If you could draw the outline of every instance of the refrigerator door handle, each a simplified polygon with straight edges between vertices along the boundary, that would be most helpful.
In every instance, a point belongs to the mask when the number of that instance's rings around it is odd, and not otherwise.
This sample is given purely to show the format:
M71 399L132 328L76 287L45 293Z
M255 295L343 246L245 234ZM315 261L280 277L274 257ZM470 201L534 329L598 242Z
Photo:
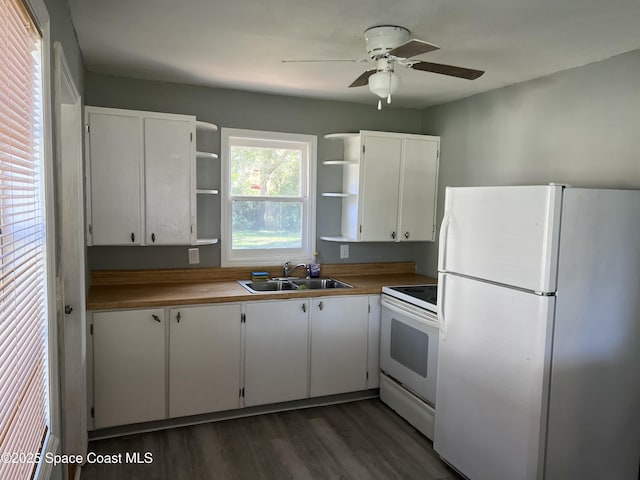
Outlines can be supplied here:
M438 257L438 271L445 271L445 259L447 254L447 250L448 230L450 225L451 217L451 209L447 207L441 226L440 234L439 239L439 251L440 253Z
M437 302L437 307L436 305L438 319L440 324L440 334L439 338L442 340L446 340L446 331L447 325L445 319L444 307L445 291L446 279L445 281L446 275L440 272L438 275Z

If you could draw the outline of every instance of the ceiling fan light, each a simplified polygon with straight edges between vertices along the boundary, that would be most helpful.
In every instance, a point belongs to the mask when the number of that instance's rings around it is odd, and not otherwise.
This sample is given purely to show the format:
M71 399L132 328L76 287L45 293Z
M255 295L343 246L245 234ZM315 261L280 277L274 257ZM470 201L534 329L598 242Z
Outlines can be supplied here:
M369 77L368 85L370 91L381 98L387 98L388 96L396 93L399 87L400 81L400 76L390 71L388 72L377 72Z

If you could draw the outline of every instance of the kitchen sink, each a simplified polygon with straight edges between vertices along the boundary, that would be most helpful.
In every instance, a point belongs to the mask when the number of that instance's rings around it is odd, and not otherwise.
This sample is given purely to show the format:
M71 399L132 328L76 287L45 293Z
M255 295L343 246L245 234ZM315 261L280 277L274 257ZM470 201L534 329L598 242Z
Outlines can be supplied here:
M251 293L272 293L292 291L311 290L325 289L348 288L354 288L350 285L332 278L293 279L281 280L254 281L246 280L238 280L237 282Z
M299 289L322 289L345 288L354 288L350 285L332 278L311 278L309 279L299 279L291 280L291 283L295 284Z

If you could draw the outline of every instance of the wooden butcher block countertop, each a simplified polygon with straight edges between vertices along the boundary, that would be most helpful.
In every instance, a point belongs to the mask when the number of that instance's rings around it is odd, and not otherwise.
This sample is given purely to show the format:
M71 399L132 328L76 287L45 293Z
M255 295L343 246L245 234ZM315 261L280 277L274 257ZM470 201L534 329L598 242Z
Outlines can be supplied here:
M268 271L271 277L282 276L282 267L182 269L177 270L140 270L96 271L92 272L92 281L87 300L87 310L100 310L205 304L226 302L304 298L319 296L344 295L379 294L383 286L427 284L436 283L436 279L415 273L415 262L396 262L392 263L346 264L322 265L321 272L322 277L332 277L352 285L351 289L328 289L291 291L272 293L251 293L240 285L235 280L250 280L250 272L255 270Z

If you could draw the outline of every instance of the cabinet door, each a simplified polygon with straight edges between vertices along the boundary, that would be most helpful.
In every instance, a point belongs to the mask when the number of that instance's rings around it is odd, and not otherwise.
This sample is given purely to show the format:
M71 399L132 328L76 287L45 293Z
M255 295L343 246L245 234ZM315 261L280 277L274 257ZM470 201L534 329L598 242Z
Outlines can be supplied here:
M403 142L402 175L400 190L399 224L398 233L401 241L435 241L435 214L437 187L438 161L438 151L439 143L437 139L405 138Z
M195 121L153 118L144 118L145 171L146 244L150 245L191 244L191 225L195 223L192 214L195 207L195 192L192 182L194 174L195 150L192 145L192 137L195 130Z
M311 300L311 333L310 396L314 397L362 390L366 389L368 333L368 296L346 296L317 298Z
M309 301L305 299L247 303L246 307L245 342L245 390L244 405L251 406L299 399L308 397L308 344L309 324L308 319Z
M358 205L360 211L359 222L361 228L359 241L393 241L397 239L398 198L400 174L400 164L402 145L402 141L400 137L377 136L373 134L365 134L363 140L365 151L361 159L361 188Z
M142 134L141 117L123 114L95 112L87 110L87 118L89 129L87 150L89 162L88 168L90 176L89 185L91 202L88 221L90 229L89 243L95 245L138 245L142 243L142 200L141 196L142 156Z
M165 418L165 326L163 309L140 310L93 313L94 392L95 428L101 428L157 420Z
M237 304L170 309L169 417L177 417L239 408L241 341L241 306Z
M381 307L380 303L381 299L381 295L369 295L369 312L368 319L369 323L368 338L368 347L367 360L368 364L367 389L379 388L380 370L379 364L380 344L381 312Z

